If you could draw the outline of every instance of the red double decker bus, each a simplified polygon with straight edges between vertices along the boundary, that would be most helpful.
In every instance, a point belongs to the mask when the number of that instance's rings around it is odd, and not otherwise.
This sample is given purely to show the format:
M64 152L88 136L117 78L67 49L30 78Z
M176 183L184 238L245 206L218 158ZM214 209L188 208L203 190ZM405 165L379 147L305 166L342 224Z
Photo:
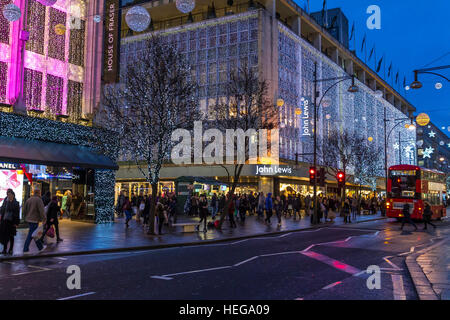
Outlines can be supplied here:
M423 168L413 165L397 165L389 167L388 177L386 207L386 216L399 219L403 216L402 212L405 201L410 204L411 219L422 219L424 207L425 200L430 204L433 214L432 219L440 219L446 215L446 210L443 204L443 196L446 192L445 181L445 174L439 171Z

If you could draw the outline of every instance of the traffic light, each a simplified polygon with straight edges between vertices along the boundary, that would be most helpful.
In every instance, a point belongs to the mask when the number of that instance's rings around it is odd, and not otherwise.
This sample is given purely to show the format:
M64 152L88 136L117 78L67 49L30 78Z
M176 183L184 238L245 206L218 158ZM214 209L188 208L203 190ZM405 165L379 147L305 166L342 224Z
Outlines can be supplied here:
M325 187L325 168L320 168L318 178L317 176L318 181L318 185L322 187Z
M310 184L314 184L316 177L316 168L314 167L310 167L309 172L310 180Z
M345 183L345 176L344 172L340 171L338 171L336 175L337 180L338 184L338 188L340 188L344 187Z

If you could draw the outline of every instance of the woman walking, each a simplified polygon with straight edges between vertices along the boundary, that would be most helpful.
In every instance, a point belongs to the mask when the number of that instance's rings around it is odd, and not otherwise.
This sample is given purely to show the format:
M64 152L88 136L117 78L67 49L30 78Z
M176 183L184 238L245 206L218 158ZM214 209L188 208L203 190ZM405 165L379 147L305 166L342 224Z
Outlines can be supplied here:
M60 208L57 201L58 201L57 196L53 196L48 208L47 212L47 216L46 223L44 226L41 238L38 241L41 243L43 243L45 237L48 231L52 225L54 226L56 235L57 237L57 242L60 242L64 240L60 238L59 230L58 217L58 213L60 212Z
M431 224L432 213L430 204L427 202L425 202L425 206L423 216L424 226L423 230L427 230L427 224L429 224L434 227L435 230L436 228L436 224L435 226L432 222Z
M273 207L272 194L270 193L268 193L265 203L266 211L266 217L265 222L269 225L271 224L270 217L271 219Z
M278 219L278 227L281 227L281 218L282 214L281 209L281 201L280 196L278 196L274 199L273 204L273 206L276 213L276 215Z
M7 189L7 196L4 201L0 209L0 242L3 246L2 254L7 255L5 254L11 255L13 254L14 238L16 234L16 230L20 222L19 212L20 210L20 206L18 202L15 198L15 194L12 189ZM8 242L10 246L7 252L7 248Z
M131 203L127 196L124 200L123 209L123 213L124 211L126 218L126 222L125 220L126 227L129 227L129 222L132 218L132 212Z
M198 227L197 225L197 229L199 232L199 227L202 223L203 221L204 225L203 232L207 232L207 224L208 206L208 202L205 195L203 194L202 194L199 200L199 213L200 219Z

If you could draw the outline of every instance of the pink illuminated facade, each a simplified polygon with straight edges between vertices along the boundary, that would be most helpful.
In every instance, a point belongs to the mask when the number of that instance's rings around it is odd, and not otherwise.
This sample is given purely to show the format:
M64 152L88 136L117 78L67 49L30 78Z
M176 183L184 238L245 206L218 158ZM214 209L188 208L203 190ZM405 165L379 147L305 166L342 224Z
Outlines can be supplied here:
M14 3L21 9L22 15L18 21L9 22L0 14L0 103L14 104L22 97L27 109L43 110L47 109L56 114L87 114L92 113L100 98L102 51L102 39L103 35L102 22L96 23L93 18L96 14L103 18L103 10L104 0L58 0L53 6L45 6L36 0L0 0L0 13L7 3Z

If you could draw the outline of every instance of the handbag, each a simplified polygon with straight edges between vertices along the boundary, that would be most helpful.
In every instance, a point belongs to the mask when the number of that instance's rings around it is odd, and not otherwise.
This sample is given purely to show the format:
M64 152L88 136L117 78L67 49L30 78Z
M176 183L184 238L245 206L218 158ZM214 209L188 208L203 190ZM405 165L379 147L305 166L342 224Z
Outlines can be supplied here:
M53 226L53 224L48 230L46 234L46 236L51 237L49 238L54 238L55 236L55 230Z

